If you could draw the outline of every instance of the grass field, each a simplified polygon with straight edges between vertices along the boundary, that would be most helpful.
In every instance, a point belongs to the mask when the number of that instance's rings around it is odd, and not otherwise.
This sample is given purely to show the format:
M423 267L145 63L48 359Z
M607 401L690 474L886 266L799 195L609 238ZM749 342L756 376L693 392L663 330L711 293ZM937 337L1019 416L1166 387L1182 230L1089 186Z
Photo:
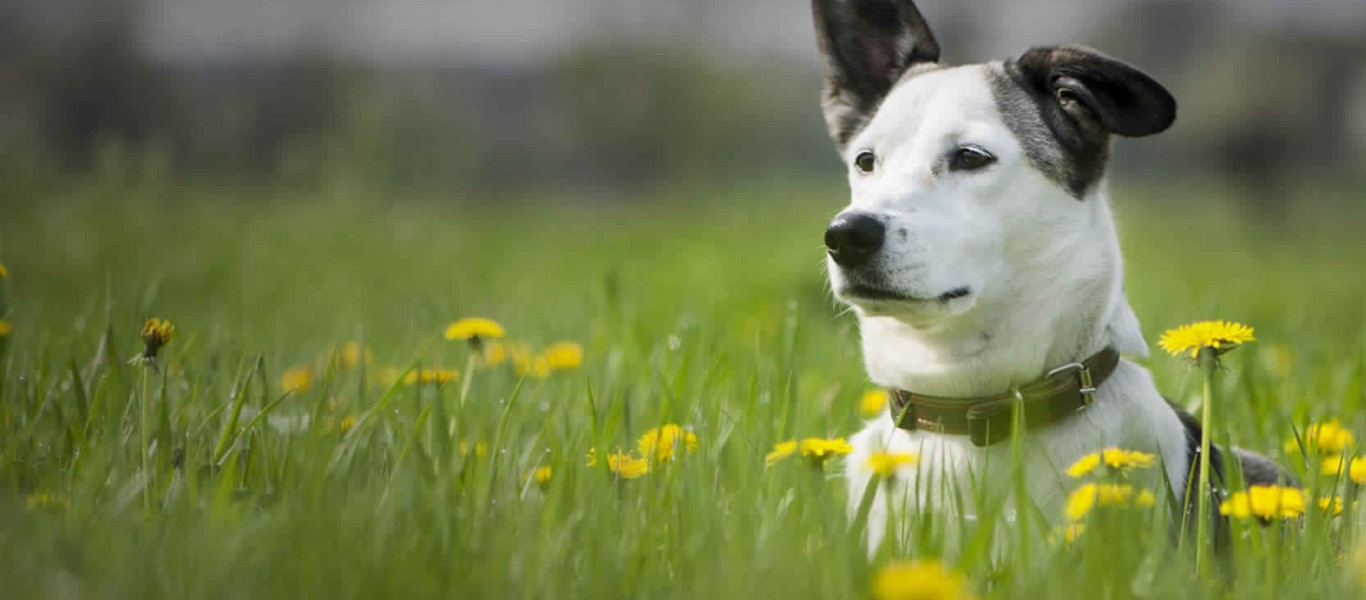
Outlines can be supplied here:
M1335 419L1366 435L1366 243L1360 194L1328 191L1295 202L1284 216L1251 221L1210 186L1123 187L1113 193L1127 260L1127 290L1155 353L1145 360L1165 394L1187 406L1198 399L1199 372L1155 349L1162 330L1202 318L1234 319L1256 327L1257 341L1226 356L1217 437L1300 467L1313 494L1343 494L1349 509L1331 520L1311 509L1297 525L1265 527L1239 519L1215 573L1199 578L1188 565L1191 544L1171 541L1167 508L1096 511L1076 541L1061 540L1053 522L991 523L950 535L937 515L916 515L907 543L869 559L845 515L841 463L813 468L798 456L766 468L764 457L781 440L856 432L865 390L855 320L831 301L823 279L821 232L846 195L835 181L829 188L773 186L642 204L579 205L525 202L475 207L439 201L391 203L356 193L245 193L99 184L46 193L8 208L0 219L0 312L13 327L0 341L0 598L862 598L882 568L898 558L939 559L963 573L975 596L999 598L1339 598L1361 593L1354 489L1282 446L1307 424ZM531 352L568 339L585 349L582 367L520 378L512 362L469 370L469 345L444 339L445 326L466 315L493 318ZM590 448L634 450L642 433L674 423L696 435L696 446L630 480L586 464ZM127 363L142 350L139 331L147 317L167 318L178 328L154 372ZM388 369L462 370L456 381L406 384ZM287 396L280 380L290 368L311 370L309 386ZM336 358L349 342L367 349L369 360ZM531 475L539 466L552 468L547 483Z

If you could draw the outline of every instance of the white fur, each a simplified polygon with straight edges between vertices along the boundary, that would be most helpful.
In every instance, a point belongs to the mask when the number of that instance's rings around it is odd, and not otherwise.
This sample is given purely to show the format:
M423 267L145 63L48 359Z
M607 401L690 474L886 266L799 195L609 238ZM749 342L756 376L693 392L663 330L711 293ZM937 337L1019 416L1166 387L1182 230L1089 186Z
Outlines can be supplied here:
M866 149L879 157L872 174L850 168L851 209L878 215L886 225L886 242L861 277L873 277L880 286L923 301L874 301L850 297L845 293L853 275L830 260L829 274L836 297L852 305L859 319L867 372L877 385L950 398L997 394L1037 379L1054 367L1083 359L1110 345L1130 354L1146 355L1147 348L1122 289L1122 265L1117 236L1101 184L1081 202L1030 165L995 104L984 64L929 72L906 79L891 92L867 127L846 146L847 164ZM1025 442L1026 481L1030 499L1046 515L1060 519L1069 484L1061 472L1078 457L1108 446L1159 453L1177 499L1187 471L1185 429L1141 367L1125 361L1098 392L1095 404L1075 417L1029 433ZM857 509L869 477L864 467L869 453L882 449L919 453L919 467L903 467L890 494L914 506L947 506L939 481L953 481L970 498L973 480L1009 491L1010 443L978 449L965 437L899 430L885 414L854 436L847 465L850 511ZM995 164L980 172L957 172L946 167L947 156L964 144L978 145L998 158ZM888 508L887 490L881 490L868 520L870 548L881 541ZM934 300L946 292L965 286L971 294L948 301ZM970 505L962 518L975 518ZM925 476L936 484L919 485Z

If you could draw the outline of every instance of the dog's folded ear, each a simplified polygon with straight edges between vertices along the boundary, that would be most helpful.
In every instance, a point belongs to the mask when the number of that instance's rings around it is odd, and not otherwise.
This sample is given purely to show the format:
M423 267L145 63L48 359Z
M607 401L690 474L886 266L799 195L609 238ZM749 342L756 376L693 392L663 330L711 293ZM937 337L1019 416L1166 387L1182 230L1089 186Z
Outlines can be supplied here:
M824 101L825 116L831 134L840 150L863 127L893 86L908 69L918 64L935 63L939 57L939 47L921 14L911 0L812 0L818 42L827 73Z
M1170 93L1160 84L1137 68L1090 49L1078 47L1033 48L1014 62L1024 88L1042 100L1040 104L1043 118L1061 139L1067 139L1066 131L1077 127L1084 131L1098 126L1106 132L1129 137L1146 136L1164 131L1174 122L1176 115L1176 102Z

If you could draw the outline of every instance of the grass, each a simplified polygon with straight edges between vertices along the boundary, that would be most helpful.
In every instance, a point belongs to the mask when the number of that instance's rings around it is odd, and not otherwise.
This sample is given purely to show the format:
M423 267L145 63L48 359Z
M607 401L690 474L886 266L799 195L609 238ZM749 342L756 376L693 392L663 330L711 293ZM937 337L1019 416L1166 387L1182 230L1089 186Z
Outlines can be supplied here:
M703 201L583 207L525 202L502 207L379 203L352 193L270 193L248 198L225 192L103 184L44 193L0 219L0 293L15 329L0 344L0 595L6 598L421 598L436 597L865 598L876 571L895 557L938 557L965 573L977 595L1001 598L1335 598L1357 593L1356 506L1330 521L1311 510L1300 527L1263 527L1239 521L1212 577L1195 578L1189 545L1171 542L1167 509L1098 512L1075 543L1059 542L1050 522L992 522L958 531L933 514L914 517L906 546L867 557L845 514L842 464L814 470L793 459L765 468L764 456L777 442L796 437L849 435L859 427L858 403L866 388L854 320L830 300L822 277L820 231L845 197L842 189L764 189L716 194ZM1218 437L1300 467L1312 490L1355 495L1281 447L1308 423L1336 417L1361 433L1366 367L1366 246L1362 208L1347 192L1302 199L1291 214L1263 222L1245 219L1213 188L1174 186L1118 189L1114 195L1126 252L1128 292L1153 347L1162 329L1203 318L1231 318L1257 327L1258 342L1226 356ZM383 368L465 368L468 348L440 336L451 320L473 315L495 318L533 349L572 339L587 351L583 368L522 380L507 366L478 370L461 405L461 384L385 385ZM621 480L584 460L590 448L631 449L645 429L678 422L697 435L698 449L635 480ZM150 316L169 318L179 330L149 381L153 477L140 476L142 373L127 362L139 351L138 330ZM1199 396L1200 374L1187 363L1155 353L1146 363L1164 392L1185 405ZM374 362L344 369L327 357L353 340L371 349ZM317 371L310 388L286 396L279 377L299 365ZM540 465L554 469L544 488L527 478Z

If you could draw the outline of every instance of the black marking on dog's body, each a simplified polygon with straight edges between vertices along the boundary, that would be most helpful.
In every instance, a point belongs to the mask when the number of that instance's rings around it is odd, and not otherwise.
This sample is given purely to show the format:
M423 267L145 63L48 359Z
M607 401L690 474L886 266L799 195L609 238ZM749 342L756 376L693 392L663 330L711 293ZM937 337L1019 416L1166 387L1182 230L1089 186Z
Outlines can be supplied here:
M1000 112L1033 166L1064 187L1076 198L1082 199L1105 174L1112 134L1134 137L1150 135L1165 130L1175 119L1175 100L1161 85L1137 69L1092 50L1078 47L1033 48L1016 60L987 65L988 78Z
M1227 497L1226 456L1232 454L1245 486L1299 486L1298 478L1292 473L1282 468L1269 458L1234 447L1228 453L1212 443L1210 447L1211 493L1210 504L1214 526L1214 539L1217 545L1223 545L1227 540L1225 534L1227 519L1218 514L1218 506ZM1182 513L1187 527L1193 527L1198 509L1198 502L1191 492L1198 487L1200 451L1204 433L1202 425L1195 417L1175 405L1168 398L1168 403L1176 414L1185 430L1187 443L1186 462L1188 468L1183 488Z
M1172 406L1185 430L1187 443L1186 462L1188 468L1183 487L1181 502L1183 521L1188 529L1187 534L1194 531L1199 503L1191 491L1199 488L1199 477L1200 452L1204 433L1200 422L1193 416L1173 404ZM1210 505L1215 545L1221 545L1225 539L1223 532L1227 527L1226 519L1219 515L1218 508L1225 496L1224 487L1224 464L1222 450L1211 443L1210 450L1210 478L1211 492Z

